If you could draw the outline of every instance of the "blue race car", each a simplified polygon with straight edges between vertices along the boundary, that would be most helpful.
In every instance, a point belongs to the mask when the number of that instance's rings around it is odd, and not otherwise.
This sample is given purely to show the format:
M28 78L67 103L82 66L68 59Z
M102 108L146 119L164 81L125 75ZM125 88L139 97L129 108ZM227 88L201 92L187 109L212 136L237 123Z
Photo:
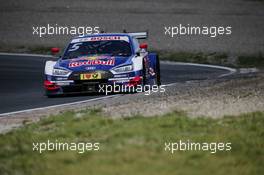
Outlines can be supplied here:
M58 95L73 93L90 93L88 92L98 93L101 85L119 85L131 87L131 86L160 85L160 68L158 55L155 53L149 53L147 50L147 43L140 43L139 40L147 38L147 32L139 32L137 33L105 33L81 36L79 37L73 38L61 57L56 61L47 61L45 65L45 76L44 85L47 97ZM55 54L59 52L59 48L52 48L51 51Z

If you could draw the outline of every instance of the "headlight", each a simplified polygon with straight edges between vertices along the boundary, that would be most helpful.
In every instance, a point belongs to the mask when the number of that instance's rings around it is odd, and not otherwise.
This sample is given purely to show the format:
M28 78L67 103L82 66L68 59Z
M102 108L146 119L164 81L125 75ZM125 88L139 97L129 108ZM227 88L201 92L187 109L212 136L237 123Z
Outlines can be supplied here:
M58 76L64 76L69 74L70 72L70 71L62 69L58 69L57 68L53 69L53 75Z
M118 67L113 69L115 72L120 73L128 72L133 70L133 66L132 65L128 65L126 66Z

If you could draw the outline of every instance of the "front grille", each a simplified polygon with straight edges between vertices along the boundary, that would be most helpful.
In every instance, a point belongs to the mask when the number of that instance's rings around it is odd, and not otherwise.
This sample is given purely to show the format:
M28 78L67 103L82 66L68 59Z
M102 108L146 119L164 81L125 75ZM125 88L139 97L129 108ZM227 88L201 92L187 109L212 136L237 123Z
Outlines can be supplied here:
M92 84L90 85L95 84L106 84L108 81L108 79L101 79L99 80L77 80L73 81L76 83L74 84L81 85L87 85Z
M72 92L99 92L99 85L103 85L105 83L89 82L79 82L74 85L70 86L65 86L61 88L63 88L63 92L67 93Z
M70 80L72 80L76 81L80 80L80 76L81 74L90 73L100 73L102 78L101 80L107 79L106 80L115 76L109 71L80 71L78 72L73 72L69 77ZM91 81L95 81L93 80L88 80Z

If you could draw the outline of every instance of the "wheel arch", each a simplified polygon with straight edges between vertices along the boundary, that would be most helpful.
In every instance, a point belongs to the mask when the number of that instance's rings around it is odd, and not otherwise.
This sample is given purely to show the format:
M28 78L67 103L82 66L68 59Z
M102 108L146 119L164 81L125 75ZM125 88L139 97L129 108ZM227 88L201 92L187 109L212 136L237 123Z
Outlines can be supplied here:
M157 79L157 84L160 85L161 85L160 76L160 64L159 55L156 53L149 53L150 65L151 69L152 67L153 69L154 70L156 75L155 75Z

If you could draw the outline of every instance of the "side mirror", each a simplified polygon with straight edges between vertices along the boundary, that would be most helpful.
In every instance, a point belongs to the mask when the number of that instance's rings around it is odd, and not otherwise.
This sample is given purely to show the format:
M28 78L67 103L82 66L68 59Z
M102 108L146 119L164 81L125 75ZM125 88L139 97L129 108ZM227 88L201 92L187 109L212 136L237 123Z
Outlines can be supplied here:
M51 51L52 55L57 55L55 54L59 53L60 49L56 47L52 48L51 47Z
M140 47L139 45L140 49L145 49L145 51L148 47L147 43L142 43L141 45L140 43Z

